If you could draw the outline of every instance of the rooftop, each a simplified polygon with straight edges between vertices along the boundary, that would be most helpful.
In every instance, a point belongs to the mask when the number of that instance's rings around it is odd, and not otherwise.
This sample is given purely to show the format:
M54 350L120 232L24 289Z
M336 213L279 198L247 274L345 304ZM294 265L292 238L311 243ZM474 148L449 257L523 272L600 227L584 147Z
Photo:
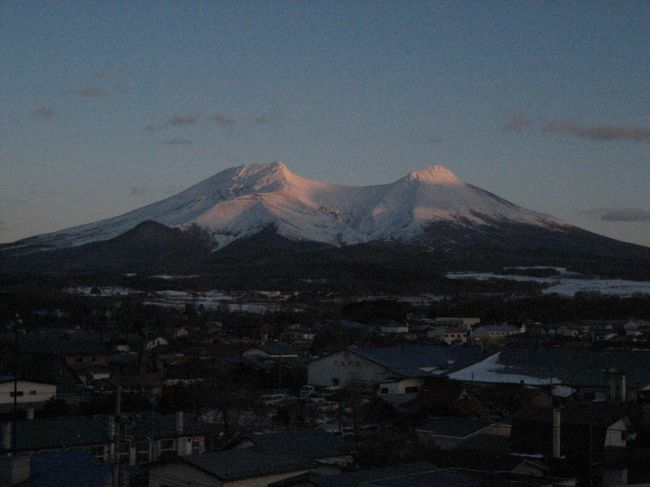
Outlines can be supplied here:
M367 348L357 347L349 347L348 351L383 366L390 371L401 376L412 377L422 377L434 375L441 375L445 373L479 361L486 355L477 347L451 347L431 345L400 345L391 347L371 347Z
M77 446L109 443L109 416L71 416L69 417L41 418L30 420L21 421L16 424L16 446L19 451L28 451ZM137 439L145 439L149 437L160 438L176 437L176 415L164 415L154 412L147 412L130 415L132 422L126 433ZM207 426L186 416L184 420L183 435L206 434Z
M419 432L424 432L431 435L458 438L465 438L480 431L495 422L485 418L466 418L444 417L431 417L424 421L421 425L415 429Z
M505 382L547 385L554 383L577 386L607 386L613 371L626 374L628 384L641 387L650 384L650 352L645 351L601 351L569 350L553 348L541 349L507 348L477 363L455 372L451 375L451 379L484 382Z
M369 482L415 474L434 471L435 467L431 464L426 462L398 465L393 465L380 468L330 475L317 473L309 473L304 476L307 484L319 487L352 487L365 486ZM290 479L272 484L275 487L295 485L295 480Z
M300 456L312 459L317 459L345 455L350 453L352 448L348 442L336 437L325 431L320 429L298 432L282 432L263 434L252 434L247 437L250 441L254 443L257 449L276 453Z
M318 466L315 462L301 458L264 452L253 449L234 449L207 453L200 455L193 455L181 458L182 461L199 469L204 472L221 480L231 480L242 479L278 473L309 470Z

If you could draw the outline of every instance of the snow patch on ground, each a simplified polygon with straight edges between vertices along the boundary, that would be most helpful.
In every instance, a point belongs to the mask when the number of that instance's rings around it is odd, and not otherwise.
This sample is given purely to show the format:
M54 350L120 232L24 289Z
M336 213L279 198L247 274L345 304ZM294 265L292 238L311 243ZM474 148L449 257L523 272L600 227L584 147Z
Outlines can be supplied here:
M597 293L627 297L637 294L650 294L650 281L636 281L616 279L582 278L568 276L577 276L578 274L567 272L558 277L543 277L474 272L449 272L446 277L450 279L470 279L483 281L494 279L508 280L520 282L534 282L547 285L543 292L545 294L557 294L565 296L573 296L577 293Z

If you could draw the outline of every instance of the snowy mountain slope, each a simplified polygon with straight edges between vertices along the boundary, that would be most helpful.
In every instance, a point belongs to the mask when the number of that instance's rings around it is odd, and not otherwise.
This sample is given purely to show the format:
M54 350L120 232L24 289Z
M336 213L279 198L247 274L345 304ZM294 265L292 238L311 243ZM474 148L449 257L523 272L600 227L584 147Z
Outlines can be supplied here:
M216 248L221 248L238 239L253 235L270 226L275 227L277 233L289 239L322 242L338 246L381 240L412 241L420 235L424 227L434 222L447 222L463 225L495 226L501 223L530 225L555 230L571 227L552 217L521 208L488 192L464 182L443 166L428 166L389 184L360 187L337 185L307 179L293 173L281 162L232 167L169 198L113 218L26 239L4 246L4 252L27 253L33 251L73 247L113 238L146 221L155 221L171 227L183 228L196 223L208 230L213 237Z

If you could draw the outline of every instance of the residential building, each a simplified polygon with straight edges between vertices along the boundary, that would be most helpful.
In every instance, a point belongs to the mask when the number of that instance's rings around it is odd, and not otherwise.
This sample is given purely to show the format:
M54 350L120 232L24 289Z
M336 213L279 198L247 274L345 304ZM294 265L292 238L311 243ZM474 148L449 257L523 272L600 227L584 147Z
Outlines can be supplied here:
M45 402L56 397L57 389L57 385L23 380L14 381L14 377L8 376L0 376L0 413L5 413L10 412L13 408L14 400L20 409L39 407L43 406Z
M243 352L242 356L246 358L257 358L279 360L293 358L295 358L299 356L298 352L288 345L277 342L268 342L253 347Z
M472 330L471 334L473 339L494 342L501 341L507 337L523 333L525 333L526 329L525 326L518 327L513 325L505 324L495 324L493 325L483 325Z
M565 456L573 460L589 458L593 461L601 460L607 453L620 451L626 447L628 440L634 437L626 409L620 405L608 403L581 404L566 404L561 409L545 408L534 408L522 411L513 417L511 438L513 451L528 454L541 454L549 456Z
M464 327L437 326L427 332L427 337L441 341L449 345L456 344L467 344L469 333Z
M374 347L368 348L352 347L312 360L308 366L308 383L317 386L347 386L354 382L372 387L382 383L394 382L407 378L419 378L440 376L458 368L481 360L483 354L478 348L466 347L452 347L428 345L402 345L393 347Z
M509 437L511 428L509 424L495 421L489 418L468 418L446 417L431 417L415 428L416 435L424 443L431 446L445 450L451 449L471 438L480 435L488 435Z
M205 452L206 438L209 433L207 425L186 417L181 411L174 415L164 415L154 412L126 414L122 427L123 437L129 439L120 445L120 455L123 463L129 463L131 457L137 463L147 463L173 457ZM26 454L67 449L84 449L101 461L108 461L112 440L112 431L115 427L114 416L76 416L34 419L17 422L15 426L15 447L17 452ZM0 445L0 451L12 449L12 431L10 423L4 423L3 428L3 442L9 442Z
M435 325L444 325L464 328L465 330L470 331L481 322L480 318L476 317L435 317Z
M473 383L496 384L506 383L533 386L547 386L562 385L572 388L577 398L590 401L619 400L633 401L639 392L650 385L650 352L640 351L605 351L571 350L556 348L505 348L481 361L451 372L448 378Z

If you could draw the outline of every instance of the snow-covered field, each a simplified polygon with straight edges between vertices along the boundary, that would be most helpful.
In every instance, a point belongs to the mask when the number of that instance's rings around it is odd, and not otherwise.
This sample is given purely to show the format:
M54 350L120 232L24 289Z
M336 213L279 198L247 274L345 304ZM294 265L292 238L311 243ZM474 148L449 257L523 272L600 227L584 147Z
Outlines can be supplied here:
M78 286L64 289L64 291L70 294L74 294L92 296L124 296L134 294L142 294L142 292L131 288L115 286L107 286L97 287L100 293L99 294L91 293L94 287L88 286Z
M143 301L143 305L171 308L182 310L189 304L196 307L201 307L207 310L222 310L232 312L240 312L262 314L282 310L289 295L276 291L258 291L252 294L230 295L218 290L196 292L177 290L163 290L148 294L147 298ZM92 293L93 286L81 286L64 289L67 293L93 297L101 296L106 297L112 297L132 295L142 295L143 291L122 287L98 287L100 294Z
M567 296L574 296L577 292L588 293L597 293L622 296L631 296L635 294L650 294L650 281L635 281L616 279L582 278L577 274L569 272L563 268L555 268L561 276L546 277L470 272L451 272L446 275L451 279L463 279L486 280L497 279L521 282L537 282L548 286L543 290L543 294L557 294Z

